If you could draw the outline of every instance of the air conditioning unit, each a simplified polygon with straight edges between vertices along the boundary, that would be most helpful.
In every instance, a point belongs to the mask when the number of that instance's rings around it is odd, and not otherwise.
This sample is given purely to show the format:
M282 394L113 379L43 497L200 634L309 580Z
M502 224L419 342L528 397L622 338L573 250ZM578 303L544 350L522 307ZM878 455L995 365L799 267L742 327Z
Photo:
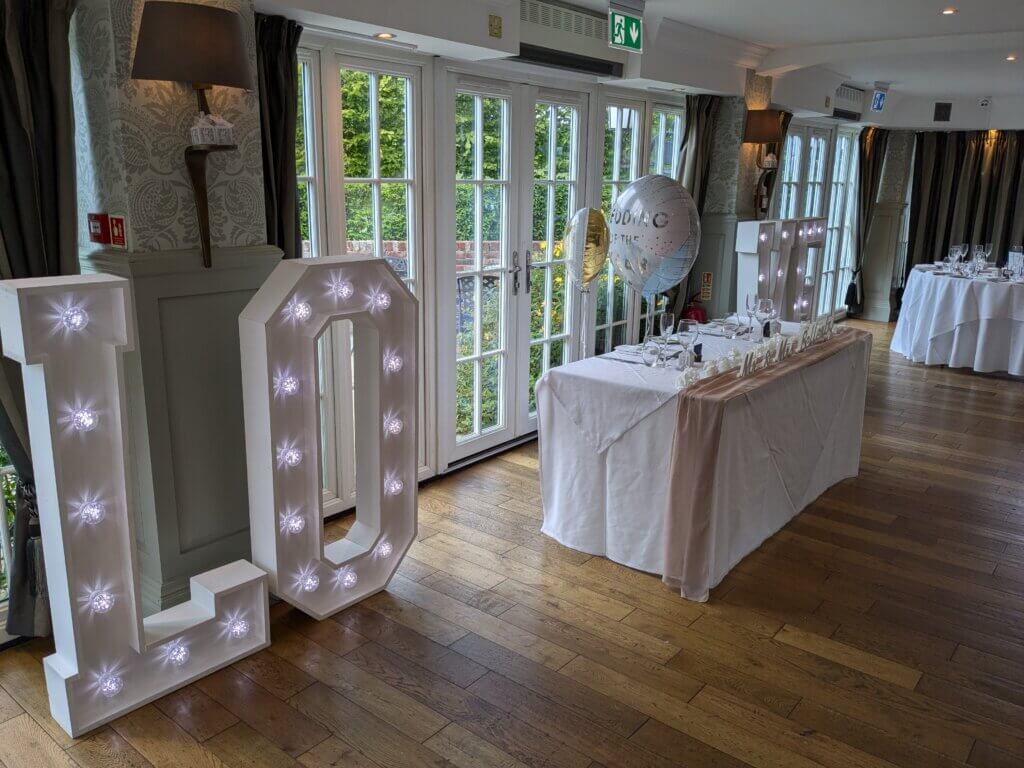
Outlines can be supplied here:
M832 116L838 119L852 121L860 121L864 105L865 91L848 85L840 85L835 92Z
M628 56L626 52L610 48L608 44L608 16L566 4L536 0L520 0L520 53L516 60L607 77L620 77Z

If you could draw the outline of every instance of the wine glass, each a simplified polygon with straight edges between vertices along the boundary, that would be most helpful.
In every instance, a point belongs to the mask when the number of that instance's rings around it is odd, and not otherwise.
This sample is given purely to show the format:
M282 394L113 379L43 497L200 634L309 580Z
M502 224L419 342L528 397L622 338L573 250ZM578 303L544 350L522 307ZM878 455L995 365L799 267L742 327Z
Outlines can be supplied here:
M757 306L759 298L757 292L751 292L746 295L745 305L751 334L753 333L754 325L754 316Z
M662 312L659 317L659 325L662 338L665 343L669 342L675 327L675 315L671 312Z
M763 328L765 323L771 318L775 310L773 299L767 298L758 300L755 310L755 316L758 321L758 326L761 330L759 336L758 343L763 343L765 336Z

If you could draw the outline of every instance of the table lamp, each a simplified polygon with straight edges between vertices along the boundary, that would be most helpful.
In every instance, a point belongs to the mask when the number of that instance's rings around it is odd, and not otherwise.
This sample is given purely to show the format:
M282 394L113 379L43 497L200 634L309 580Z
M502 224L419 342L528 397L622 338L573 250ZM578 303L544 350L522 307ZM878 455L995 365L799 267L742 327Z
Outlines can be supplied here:
M755 210L760 218L766 215L770 197L769 190L770 176L778 169L778 157L773 153L765 154L765 145L781 143L784 139L783 121L785 113L781 110L765 109L748 110L743 142L759 145L756 163L761 172L755 190Z
M132 73L132 79L186 82L195 90L200 117L210 116L210 109L206 93L213 85L249 89L254 87L248 56L245 49L243 23L237 12L199 4L150 0L144 5L135 51ZM185 150L185 158L196 201L204 267L212 266L206 174L206 159L210 152L230 150L235 148L230 139L189 145ZM211 125L224 122L213 117Z

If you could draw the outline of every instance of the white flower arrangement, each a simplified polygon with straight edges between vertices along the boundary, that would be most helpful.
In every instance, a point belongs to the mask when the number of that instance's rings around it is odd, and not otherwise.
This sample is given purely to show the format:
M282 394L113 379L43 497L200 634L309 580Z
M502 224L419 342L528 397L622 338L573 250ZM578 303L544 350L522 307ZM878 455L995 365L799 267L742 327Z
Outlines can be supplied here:
M697 383L701 379L700 371L690 366L682 371L677 380L677 385L679 389L685 389Z

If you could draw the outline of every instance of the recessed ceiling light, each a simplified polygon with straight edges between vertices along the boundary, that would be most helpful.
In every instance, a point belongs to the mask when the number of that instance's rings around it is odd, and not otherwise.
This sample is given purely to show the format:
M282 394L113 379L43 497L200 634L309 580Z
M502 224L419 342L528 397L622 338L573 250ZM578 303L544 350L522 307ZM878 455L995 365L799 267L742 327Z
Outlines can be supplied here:
M1015 54L1009 54L1006 58L1007 61L1013 62L1017 60L1018 56Z
M956 7L950 6L943 9L941 13L948 16L957 14L958 10Z
M396 35L394 33L386 32L379 32L373 35L375 39L382 40L391 40L395 39Z

